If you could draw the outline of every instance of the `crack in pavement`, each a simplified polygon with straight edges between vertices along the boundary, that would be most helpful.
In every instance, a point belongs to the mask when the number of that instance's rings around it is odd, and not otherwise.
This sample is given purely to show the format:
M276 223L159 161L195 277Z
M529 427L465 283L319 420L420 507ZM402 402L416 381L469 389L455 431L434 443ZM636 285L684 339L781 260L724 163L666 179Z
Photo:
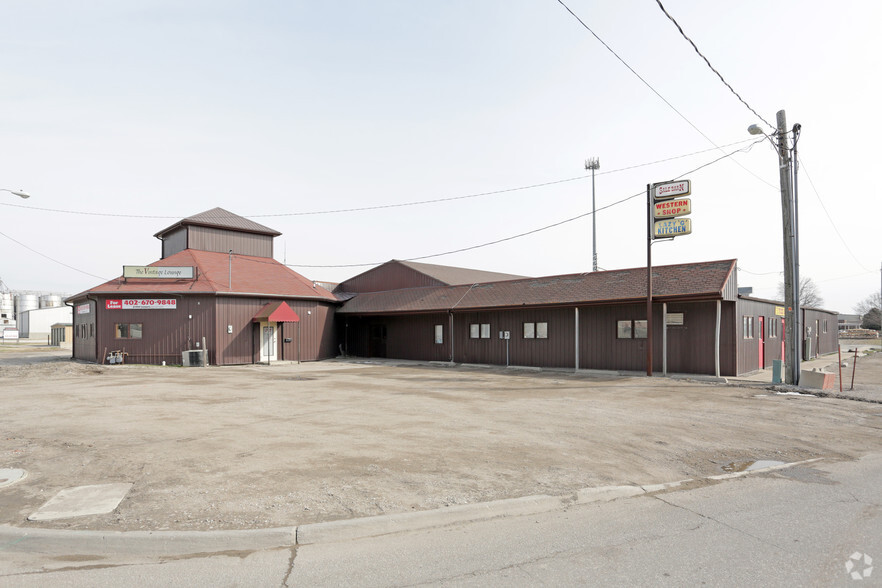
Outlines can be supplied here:
M773 547L781 551L786 551L785 549L778 545L748 532L728 524L713 517L706 515L683 506L678 505L663 499L657 495L650 496L672 507L681 509L707 520L711 521L728 528L736 532L752 538L762 543Z
M288 582L293 572L294 564L297 554L297 545L290 547L290 556L288 562L288 567L287 572L281 583L281 588L289 588Z

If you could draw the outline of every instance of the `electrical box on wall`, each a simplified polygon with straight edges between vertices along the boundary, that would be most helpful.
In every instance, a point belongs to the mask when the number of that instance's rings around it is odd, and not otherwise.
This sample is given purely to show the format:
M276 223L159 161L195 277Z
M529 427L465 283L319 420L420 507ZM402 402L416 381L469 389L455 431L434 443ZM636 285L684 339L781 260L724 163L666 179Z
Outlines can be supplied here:
M232 325L228 325L227 328L227 332L228 334L232 334L233 332L233 327Z

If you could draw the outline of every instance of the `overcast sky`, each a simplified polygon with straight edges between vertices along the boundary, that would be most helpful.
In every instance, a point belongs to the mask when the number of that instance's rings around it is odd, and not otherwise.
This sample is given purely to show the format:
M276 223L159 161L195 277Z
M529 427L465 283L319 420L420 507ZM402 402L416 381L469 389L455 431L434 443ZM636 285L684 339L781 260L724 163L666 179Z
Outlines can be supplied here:
M536 276L591 271L591 216L464 253L426 257L513 237L591 212L591 180L584 168L585 157L600 157L595 193L598 208L635 196L597 213L597 259L604 270L646 266L646 184L682 177L692 179L693 234L653 246L654 265L738 258L740 286L752 286L757 297L774 297L784 260L777 156L768 141L691 172L757 140L746 132L754 122L772 131L725 87L652 0L566 0L569 7L647 83L634 74L555 0L502 0L279 2L171 1L1 2L0 7L0 188L23 189L33 195L28 201L0 191L0 278L10 289L74 293L120 275L122 266L153 263L162 253L154 233L181 218L219 206L280 231L275 257L310 279L339 281L392 258ZM664 5L711 63L761 117L774 124L777 110L786 109L788 124L801 123L799 193L802 274L816 281L827 308L849 313L857 301L880 289L882 207L878 195L879 115L882 4L865 0L840 2L756 0L733 2L664 0ZM449 201L346 212L327 212L459 197Z

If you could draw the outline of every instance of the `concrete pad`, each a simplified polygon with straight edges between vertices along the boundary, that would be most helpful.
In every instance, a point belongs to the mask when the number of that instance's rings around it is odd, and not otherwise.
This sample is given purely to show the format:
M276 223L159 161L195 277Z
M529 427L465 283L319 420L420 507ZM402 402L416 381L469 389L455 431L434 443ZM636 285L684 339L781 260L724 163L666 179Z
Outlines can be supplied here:
M582 489L577 492L577 503L582 504L600 501L610 501L620 498L633 496L645 493L644 489L638 486L628 485L623 485L619 486L608 486Z
M27 472L23 469L11 468L0 468L0 488L9 486L23 479L27 476Z
M62 490L27 519L33 521L40 521L110 513L114 510L132 487L133 483L115 483L111 484L94 485L75 487Z

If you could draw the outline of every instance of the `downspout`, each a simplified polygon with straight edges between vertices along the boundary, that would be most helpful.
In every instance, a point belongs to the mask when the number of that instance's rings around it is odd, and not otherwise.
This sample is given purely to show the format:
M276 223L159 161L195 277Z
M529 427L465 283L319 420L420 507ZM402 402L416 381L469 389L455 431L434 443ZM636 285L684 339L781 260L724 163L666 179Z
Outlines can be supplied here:
M579 309L577 305L574 310L575 310L574 318L575 324L575 362L574 371L577 372L579 371L580 360L579 355Z
M667 306L666 301L662 305L662 370L663 376L667 376Z

